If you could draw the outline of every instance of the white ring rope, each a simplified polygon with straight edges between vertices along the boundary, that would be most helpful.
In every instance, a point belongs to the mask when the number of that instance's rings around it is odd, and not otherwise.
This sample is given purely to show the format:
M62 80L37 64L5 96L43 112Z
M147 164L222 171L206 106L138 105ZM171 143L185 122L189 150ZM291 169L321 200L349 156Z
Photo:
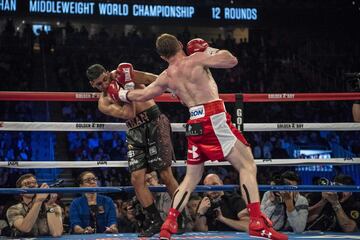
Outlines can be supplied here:
M65 132L70 131L125 131L127 128L125 123L115 123L93 122L11 122L5 121L7 122L0 122L0 131L61 131ZM322 130L337 131L360 131L360 123L344 122L339 123L245 123L243 131L250 132L280 131L318 131ZM184 132L186 123L171 123L173 132Z
M17 168L21 169L26 168L30 169L39 168L78 168L121 167L128 167L128 163L126 160L120 161L77 161L13 161L5 162L7 161L0 162L0 167L13 168ZM321 165L328 164L337 165L356 164L360 164L360 158L334 158L330 159L255 159L255 163L259 166L285 166L308 165ZM209 161L205 163L205 166L226 166L231 164L226 161L222 162L214 161ZM171 166L180 167L186 166L185 160L179 160Z

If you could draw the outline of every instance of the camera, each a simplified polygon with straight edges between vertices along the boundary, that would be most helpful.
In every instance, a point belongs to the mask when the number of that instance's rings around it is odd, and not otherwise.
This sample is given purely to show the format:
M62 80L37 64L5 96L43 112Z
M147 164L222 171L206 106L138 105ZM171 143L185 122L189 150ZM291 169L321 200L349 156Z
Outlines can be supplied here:
M130 205L132 206L135 218L140 221L143 221L145 218L145 216L143 212L142 207L138 199L134 196L129 202Z
M344 75L345 79L347 82L347 89L352 92L360 92L360 72L355 72L353 73L345 73Z
M49 185L49 187L57 187L61 186L64 181L63 179L60 179L54 182L54 183ZM51 193L50 193L45 201L45 202L49 201L51 197Z
M318 185L323 185L324 186L329 185L329 186L334 184L328 179L324 177L321 177L318 181Z
M338 183L334 182L332 182L328 179L324 177L321 177L318 181L318 185L326 186L330 186L339 185ZM337 192L338 197L340 200L343 196L342 192Z
M210 199L210 204L211 204L209 209L208 210L205 215L207 216L205 217L207 217L215 219L217 216L217 211L216 209L220 207L221 197L216 198L218 199Z

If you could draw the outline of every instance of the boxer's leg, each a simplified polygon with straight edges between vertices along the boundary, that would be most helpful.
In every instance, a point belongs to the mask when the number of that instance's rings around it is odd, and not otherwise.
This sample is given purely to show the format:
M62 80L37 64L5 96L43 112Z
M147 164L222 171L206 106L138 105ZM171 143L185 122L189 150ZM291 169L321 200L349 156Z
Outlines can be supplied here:
M173 196L177 188L178 188L178 184L176 180L173 175L171 167L167 167L167 168L160 170L159 173L161 179L166 186L171 197L173 198Z
M273 229L271 221L261 212L260 207L260 201L257 180L256 178L257 170L250 147L237 140L229 155L225 158L230 161L234 168L238 170L240 175L240 185L243 197L247 202L247 208L249 212L250 217L249 226L249 235L254 236L277 240L286 240L288 239L287 235L278 232Z
M258 186L256 177L257 173L257 168L253 158L253 156L250 148L237 140L234 146L230 153L226 158L233 166L239 173L240 177L240 181L242 196L243 194L244 199L248 204L254 202L260 202L259 195Z
M201 163L197 165L187 165L186 175L184 179L175 192L173 198L171 206L166 220L162 226L160 234L160 239L170 239L171 235L172 234L177 232L177 218L181 211L183 210L187 203L191 194L201 179L203 174L204 168L204 163Z
M146 169L140 169L131 173L131 182L134 188L136 195L137 198L143 207L145 208L149 206L154 203L154 201L153 196L145 182L145 179Z
M183 210L187 203L191 193L192 193L196 186L200 181L202 177L204 169L204 163L200 163L202 164L194 165L187 165L187 169L185 178L184 179L180 185L176 190L174 194L171 207L175 209L180 212Z

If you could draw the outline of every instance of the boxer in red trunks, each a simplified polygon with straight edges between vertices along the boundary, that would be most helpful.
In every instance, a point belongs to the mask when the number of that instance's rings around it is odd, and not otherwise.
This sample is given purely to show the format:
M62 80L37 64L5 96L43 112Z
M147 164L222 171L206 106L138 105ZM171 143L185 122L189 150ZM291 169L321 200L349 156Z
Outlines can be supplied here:
M115 93L122 101L145 101L165 92L169 87L190 110L190 119L187 124L186 133L188 140L188 156L186 176L173 196L172 205L167 218L162 227L160 234L160 239L170 239L172 234L177 232L176 218L186 205L191 193L202 178L205 160L228 160L240 174L241 191L244 198L247 202L247 207L250 216L249 235L272 239L287 239L287 236L274 230L271 222L260 210L260 201L256 174L257 170L249 144L238 130L234 128L226 111L223 102L219 97L217 86L208 68L232 68L238 63L237 59L229 51L212 48L202 39L193 39L187 44L188 56L184 53L182 45L175 36L168 34L163 34L157 38L156 45L157 51L163 60L167 61L169 65L152 84L143 89L127 90L121 89Z

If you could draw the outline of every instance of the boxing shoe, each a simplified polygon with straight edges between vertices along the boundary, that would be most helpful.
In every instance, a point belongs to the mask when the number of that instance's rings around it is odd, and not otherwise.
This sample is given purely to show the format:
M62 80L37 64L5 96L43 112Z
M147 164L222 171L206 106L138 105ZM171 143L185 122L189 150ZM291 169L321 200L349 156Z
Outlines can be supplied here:
M274 229L273 229L271 220L267 218L267 216L263 213L261 213L259 217L250 217L249 228L249 234L250 236L259 237L267 239L280 240L287 240L288 236L279 232L278 232Z
M154 220L156 221L151 221L149 226L146 230L141 233L138 234L138 237L151 237L156 234L159 233L161 228L162 222L158 221Z
M162 226L161 229L160 233L160 237L158 237L162 240L169 240L171 239L171 235L177 233L178 229L178 224L176 219L170 218L168 217Z

